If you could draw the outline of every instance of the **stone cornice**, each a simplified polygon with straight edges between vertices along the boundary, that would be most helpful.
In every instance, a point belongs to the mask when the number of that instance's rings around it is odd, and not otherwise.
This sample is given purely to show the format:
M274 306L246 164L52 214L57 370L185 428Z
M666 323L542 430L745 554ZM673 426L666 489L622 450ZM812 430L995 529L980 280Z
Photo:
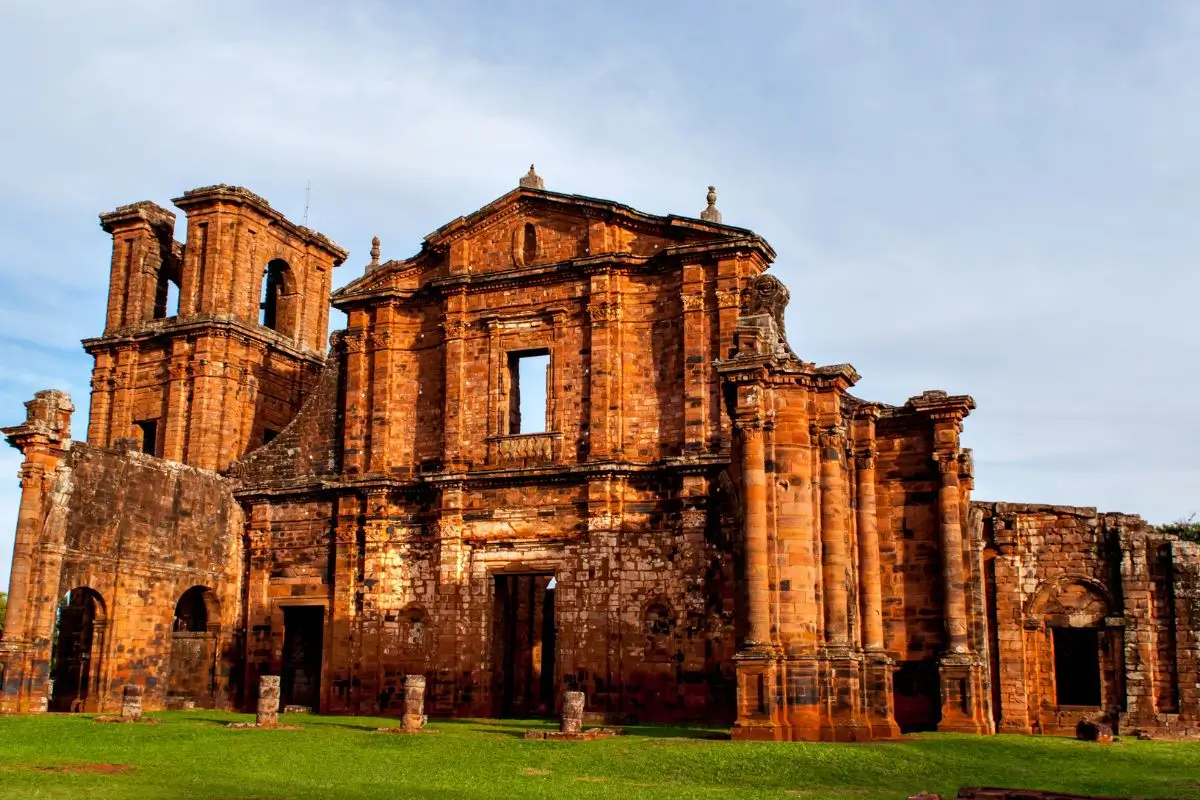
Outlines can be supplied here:
M154 227L161 227L173 232L175 221L175 214L151 201L140 201L135 203L121 206L110 212L103 213L99 215L101 227L107 232L111 234L118 228L124 228L142 222Z
M221 184L191 189L172 201L175 205L186 212L190 208L213 202L220 202L246 206L251 208L274 222L290 234L306 243L324 250L334 257L334 267L341 265L348 256L348 252L323 234L301 225L297 225L289 220L280 212L272 207L266 199L243 187Z
M674 475L687 474L703 475L726 468L730 462L727 452L700 456L665 459L650 463L615 461L536 467L475 469L461 472L438 472L402 478L379 475L370 475L344 480L303 480L294 484L277 486L255 485L246 480L233 488L234 495L243 503L261 502L266 498L280 497L297 498L301 496L312 497L351 492L364 493L375 490L390 491L415 491L423 488L449 486L458 488L509 483L576 483L600 476L652 475L666 473Z
M325 362L324 355L299 349L287 338L269 329L245 323L236 319L207 316L176 318L143 322L136 327L119 329L111 334L82 340L83 350L93 356L105 350L131 348L139 344L162 338L174 338L190 335L196 336L208 334L219 336L240 337L296 358L306 360L318 367Z

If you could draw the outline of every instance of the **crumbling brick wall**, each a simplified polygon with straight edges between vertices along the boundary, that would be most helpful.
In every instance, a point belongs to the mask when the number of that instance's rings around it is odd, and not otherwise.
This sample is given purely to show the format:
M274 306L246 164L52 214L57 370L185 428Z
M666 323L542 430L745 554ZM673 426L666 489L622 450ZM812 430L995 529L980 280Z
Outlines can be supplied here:
M1081 717L1098 715L1121 727L1176 729L1195 717L1193 613L1186 598L1195 597L1189 583L1196 566L1187 544L1157 533L1137 516L1098 512L1092 508L1000 503L974 503L972 517L986 544L996 610L989 634L995 654L997 716L1000 731L1070 734ZM1095 680L1094 692L1066 692Z
M119 705L124 684L144 686L147 708L163 707L169 695L188 696L201 705L226 705L237 679L242 514L225 480L219 475L133 453L73 442L54 472L53 487L42 504L43 514L31 523L39 531L33 545L34 568L25 587L31 605L21 624L5 631L5 640L21 646L15 672L10 666L4 701L11 710L35 710L44 697L52 710L112 710ZM176 608L185 592L194 587L207 589L202 630L176 632ZM60 615L59 604L68 596L89 598L84 629L69 629L70 605ZM84 650L72 652L64 639L76 634ZM60 616L56 648L56 615Z

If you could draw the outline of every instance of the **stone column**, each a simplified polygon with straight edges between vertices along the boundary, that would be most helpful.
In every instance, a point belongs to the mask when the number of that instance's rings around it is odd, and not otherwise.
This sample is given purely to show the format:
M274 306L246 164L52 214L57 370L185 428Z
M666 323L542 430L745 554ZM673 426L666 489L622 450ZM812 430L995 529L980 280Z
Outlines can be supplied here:
M762 424L756 420L740 423L743 443L742 471L744 519L744 530L749 629L747 648L761 647L768 648L771 642L768 531L764 436Z
M583 716L585 704L585 693L576 691L568 691L563 694L563 708L560 731L564 734L581 734L583 727Z
M820 481L821 491L821 525L824 598L825 646L845 651L849 647L848 600L847 584L848 574L846 515L846 490L843 463L844 435L840 426L833 426L820 433L821 461Z
M405 701L402 722L402 730L407 733L416 733L424 727L426 720L424 712L424 698L426 682L424 675L406 675L404 682Z
M859 452L856 460L857 522L863 623L862 636L864 652L864 687L873 738L887 738L898 736L900 732L894 717L894 703L892 672L893 662L885 650L883 629L881 571L875 490L875 465L876 453L872 447Z
M940 541L943 561L944 613L948 638L948 652L955 654L968 652L961 523L960 518L958 463L957 453L943 452L934 455L942 478L938 493L938 505L940 524Z
M142 715L142 688L135 685L125 685L123 689L121 711L121 718L125 720L139 720Z
M21 490L10 577L6 624L0 654L4 655L3 683L0 687L0 712L28 711L40 701L41 689L49 679L50 636L40 636L36 624L41 610L48 605L53 608L57 599L57 572L53 584L38 580L40 560L52 556L45 550L52 527L47 525L48 511L53 513L57 472L70 441L70 422L74 407L68 394L55 390L42 390L25 403L27 418L23 424L2 429L5 440L22 452L23 458L19 474ZM49 603L39 602L43 595L51 599Z
M957 450L949 451L942 450L933 454L941 476L938 497L940 540L943 561L944 613L947 635L947 650L940 663L942 717L938 729L946 732L987 733L989 723L984 717L982 667L976 654L969 648L959 481L960 464Z
M367 468L365 456L369 394L367 382L367 363L366 342L364 332L367 322L365 313L354 311L348 318L347 329L340 339L340 345L345 351L343 444L343 470L346 475L352 476L364 473Z
M863 647L869 651L882 651L884 647L882 609L881 571L875 495L875 465L876 453L872 448L860 452L857 457L857 517L863 615Z
M275 727L278 723L278 715L280 700L280 676L276 675L260 675L256 723L260 727Z
M443 338L444 400L443 433L443 461L445 469L455 471L462 470L465 456L463 452L464 402L467 366L465 362L465 341L468 331L467 321L464 314L466 303L464 291L458 291L447 296L445 314L442 323Z

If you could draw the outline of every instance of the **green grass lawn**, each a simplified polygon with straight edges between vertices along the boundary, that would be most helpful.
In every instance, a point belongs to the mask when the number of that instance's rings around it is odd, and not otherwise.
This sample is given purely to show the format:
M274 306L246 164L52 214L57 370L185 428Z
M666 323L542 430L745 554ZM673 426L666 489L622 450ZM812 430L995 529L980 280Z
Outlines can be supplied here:
M201 711L154 714L160 725L100 724L85 716L0 717L0 797L43 798L384 798L635 797L842 798L902 798L923 789L952 796L961 785L993 785L1124 796L1200 799L1200 744L1130 740L1106 746L1048 737L921 735L894 742L851 745L746 743L720 740L721 729L635 726L622 737L579 743L525 740L521 736L528 727L549 727L545 722L497 721L435 721L429 726L439 734L405 736L374 734L374 729L397 721L355 717L286 717L304 727L295 731L229 730L223 723L253 717Z

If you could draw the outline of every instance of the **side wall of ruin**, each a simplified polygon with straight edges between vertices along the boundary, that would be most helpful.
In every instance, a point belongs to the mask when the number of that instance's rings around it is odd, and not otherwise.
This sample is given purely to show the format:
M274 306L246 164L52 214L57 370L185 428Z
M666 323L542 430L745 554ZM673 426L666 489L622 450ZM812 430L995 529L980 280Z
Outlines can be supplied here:
M978 502L972 506L972 524L987 542L988 586L994 600L992 631L995 712L1001 732L1071 734L1080 718L1100 716L1119 729L1185 730L1194 728L1200 708L1197 703L1197 574L1200 570L1199 547L1159 533L1138 517L1073 507Z
M7 621L3 709L12 711L51 710L111 711L118 709L124 684L144 686L146 708L162 708L175 698L210 706L226 706L239 691L235 668L238 647L242 513L222 476L145 456L72 442L43 484L25 486L21 509L39 509L19 521L32 535L19 543L29 548L31 571L12 591L23 595L22 618Z

